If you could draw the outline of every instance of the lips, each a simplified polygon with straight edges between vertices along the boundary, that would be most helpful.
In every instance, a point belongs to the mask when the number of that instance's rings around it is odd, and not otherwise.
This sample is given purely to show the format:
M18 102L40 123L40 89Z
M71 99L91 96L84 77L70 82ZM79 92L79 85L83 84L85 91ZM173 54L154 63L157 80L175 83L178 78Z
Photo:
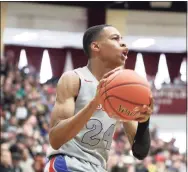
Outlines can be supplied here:
M125 56L129 55L128 54L128 50L127 49L125 50L121 53Z
M123 51L122 56L126 61L127 57L127 53L124 53Z
M122 54L122 56L126 61L127 57L128 51L123 51Z

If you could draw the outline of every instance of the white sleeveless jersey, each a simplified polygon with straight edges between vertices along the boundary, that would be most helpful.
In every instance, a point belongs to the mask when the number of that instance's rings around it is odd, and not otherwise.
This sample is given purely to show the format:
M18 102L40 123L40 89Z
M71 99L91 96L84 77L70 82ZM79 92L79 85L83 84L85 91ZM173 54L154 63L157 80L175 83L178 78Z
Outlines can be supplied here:
M116 120L109 117L103 109L101 105L100 105L87 123L77 135L72 139L60 147L59 150L54 150L50 148L48 156L56 154L61 153L91 162L92 163L101 166L106 169L106 163L108 158L108 154L110 149L113 135L115 130ZM86 66L84 67L73 70L78 74L80 78L81 84L78 96L75 103L75 114L87 105L94 97L96 93L98 82Z

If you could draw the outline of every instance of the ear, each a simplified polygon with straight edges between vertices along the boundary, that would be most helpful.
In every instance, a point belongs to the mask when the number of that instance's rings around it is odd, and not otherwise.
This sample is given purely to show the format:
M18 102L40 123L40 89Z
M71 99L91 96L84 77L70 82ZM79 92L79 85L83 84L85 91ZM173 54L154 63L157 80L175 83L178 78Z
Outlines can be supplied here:
M96 42L92 42L91 45L91 50L95 52L99 52L99 44Z

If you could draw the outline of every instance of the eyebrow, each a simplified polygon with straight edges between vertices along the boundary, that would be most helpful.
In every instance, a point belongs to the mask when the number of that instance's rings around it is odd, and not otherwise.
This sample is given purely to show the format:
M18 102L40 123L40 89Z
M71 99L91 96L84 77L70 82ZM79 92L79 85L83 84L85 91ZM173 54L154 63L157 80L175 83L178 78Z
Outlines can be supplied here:
M123 37L121 35L115 34L113 34L109 37L117 36L122 39Z

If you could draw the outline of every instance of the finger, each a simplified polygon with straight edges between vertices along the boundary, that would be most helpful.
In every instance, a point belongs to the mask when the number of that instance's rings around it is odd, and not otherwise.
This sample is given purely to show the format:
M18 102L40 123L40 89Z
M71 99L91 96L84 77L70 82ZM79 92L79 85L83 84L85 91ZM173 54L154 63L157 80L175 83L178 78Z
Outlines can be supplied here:
M142 118L139 118L135 119L135 121L139 122L145 120Z
M142 119L138 122L141 123L146 122L148 119L149 118L145 118L143 119Z
M118 67L110 71L111 72L113 73L122 69L121 65L120 67Z
M150 116L150 114L146 113L143 114L142 112L139 117L144 118L145 118Z
M144 105L141 111L143 113L147 113L151 114L153 111L153 110L150 106Z
M145 115L140 115L139 117L135 119L135 121L142 122L144 122L148 120L149 118L149 116Z
M148 107L146 106L148 105L143 105L142 107L143 109Z
M136 112L141 110L141 107L136 106L134 109L135 113Z
M139 110L143 113L148 111L148 106L147 105L143 105L141 109Z
M149 107L147 113L151 114L152 112L153 114L153 110L150 108Z
M107 78L108 77L112 74L121 69L121 67L117 67L119 68L114 68L116 69L112 70L104 75L103 78Z
M143 119L142 117L139 117L134 119L135 121L139 121Z
M150 106L149 104L150 108L154 109L153 108L154 100L152 94L150 97Z
M150 106L144 105L143 111L141 112L152 113L153 110Z
M102 79L100 82L100 85L103 85L105 83L106 79Z
M99 83L98 87L100 88L103 87L103 86L106 81L106 79L102 79Z
M140 112L137 112L134 117L136 119L140 118L144 118L146 115Z
M135 116L135 120L138 120L136 121L141 120L147 118L151 117L150 116L150 114L146 113L141 113Z
M141 116L141 114L139 114L135 116L135 119L137 120L138 119L139 120L140 118L143 118L143 116ZM145 116L144 117L145 117Z
M104 75L103 78L107 78L111 75L117 71L116 69L115 71L113 70L109 72Z

